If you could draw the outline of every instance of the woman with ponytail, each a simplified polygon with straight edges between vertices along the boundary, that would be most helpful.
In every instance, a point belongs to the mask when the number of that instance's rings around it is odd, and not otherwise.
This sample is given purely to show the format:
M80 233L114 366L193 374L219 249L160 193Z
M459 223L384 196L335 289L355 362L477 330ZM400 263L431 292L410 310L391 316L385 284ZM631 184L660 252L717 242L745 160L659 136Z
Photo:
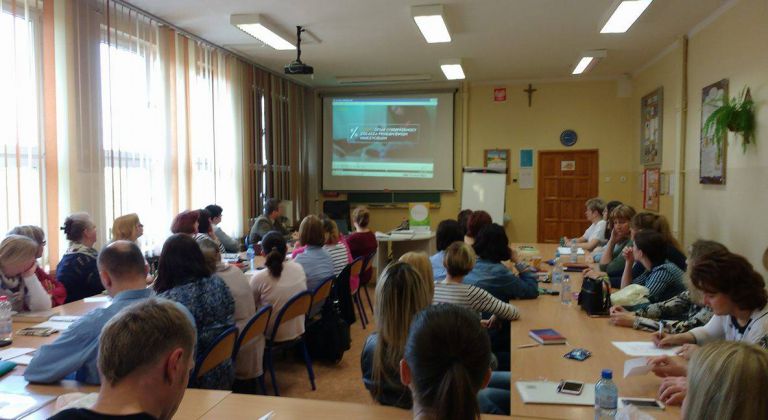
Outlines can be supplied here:
M266 268L256 272L249 281L250 286L253 292L256 307L259 308L268 304L273 306L273 314L266 332L268 336L272 333L274 321L277 314L292 296L307 289L307 278L301 265L292 261L286 261L287 245L284 237L280 232L272 231L263 236L261 244L263 254L266 258L265 264ZM304 333L304 317L297 317L282 323L275 337L276 341L286 341L294 339Z
M412 323L406 345L403 359L400 363L400 374L403 384L410 388L413 398L413 417L419 419L461 420L480 419L480 408L475 395L488 384L491 377L491 351L489 339L484 329L478 322L476 313L465 308L453 305L434 305L418 313Z

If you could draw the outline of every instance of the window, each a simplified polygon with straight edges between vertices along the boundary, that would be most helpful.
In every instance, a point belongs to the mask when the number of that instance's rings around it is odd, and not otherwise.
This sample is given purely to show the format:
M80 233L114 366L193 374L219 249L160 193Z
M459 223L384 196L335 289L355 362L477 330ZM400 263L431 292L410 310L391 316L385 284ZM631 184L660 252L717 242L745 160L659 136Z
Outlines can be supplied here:
M0 232L5 232L20 224L43 226L45 218L44 211L44 143L42 125L43 118L41 94L42 90L41 59L42 49L39 16L36 2L32 1L20 7L12 8L11 3L0 0L0 56L7 60L0 67Z
M103 154L104 158L105 217L106 231L111 235L113 218L130 213L137 213L145 227L145 235L138 240L144 250L152 249L162 244L167 234L173 214L170 190L169 135L166 107L167 89L160 60L157 25L147 19L133 15L134 22L126 27L136 28L135 35L104 27L100 49L101 97Z

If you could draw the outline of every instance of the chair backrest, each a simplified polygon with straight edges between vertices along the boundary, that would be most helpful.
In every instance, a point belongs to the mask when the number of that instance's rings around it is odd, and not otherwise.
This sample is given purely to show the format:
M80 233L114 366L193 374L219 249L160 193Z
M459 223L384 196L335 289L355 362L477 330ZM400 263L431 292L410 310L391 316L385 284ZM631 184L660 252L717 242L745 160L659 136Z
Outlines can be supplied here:
M238 338L233 356L235 359L240 349L261 335L266 335L266 331L272 312L272 305L266 305L257 311L251 319L247 322Z
M362 267L360 273L366 273L372 270L373 265L373 261L376 255L376 251L374 251L374 252L368 255L364 258ZM366 284L361 284L362 287ZM370 282L370 277L369 280Z
M359 274L363 272L363 268L364 262L365 257L362 256L357 258L347 266L351 267L350 268L350 270L349 274L351 277L355 276L359 276Z
M312 292L304 290L296 294L288 300L278 313L274 322L271 340L273 341L282 323L300 316L306 316L310 308L312 300Z
M336 278L336 276L332 276L322 281L320 285L316 287L312 294L312 298L311 307L307 317L311 317L310 318L316 315L320 310L330 295L333 284L333 282Z
M198 358L192 378L198 378L233 357L238 333L238 329L234 326L228 328L217 337L213 341L208 349Z

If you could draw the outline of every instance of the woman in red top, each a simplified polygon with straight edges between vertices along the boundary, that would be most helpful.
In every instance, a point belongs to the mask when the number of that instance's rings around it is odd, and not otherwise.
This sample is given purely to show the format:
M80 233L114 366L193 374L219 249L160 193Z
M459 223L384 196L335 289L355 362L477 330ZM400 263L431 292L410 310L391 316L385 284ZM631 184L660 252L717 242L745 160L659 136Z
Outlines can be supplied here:
M353 224L356 230L345 239L353 259L363 256L364 257L376 252L378 245L375 234L368 229L370 214L368 208L361 206L354 209L352 214ZM369 283L372 273L372 268L360 274L360 287L364 286Z
M42 285L51 297L53 307L61 305L65 302L67 293L65 287L57 280L38 265L35 272L36 276ZM33 225L16 226L9 234L14 234L28 237L36 241L39 246L36 258L41 258L46 244L45 235L41 228Z

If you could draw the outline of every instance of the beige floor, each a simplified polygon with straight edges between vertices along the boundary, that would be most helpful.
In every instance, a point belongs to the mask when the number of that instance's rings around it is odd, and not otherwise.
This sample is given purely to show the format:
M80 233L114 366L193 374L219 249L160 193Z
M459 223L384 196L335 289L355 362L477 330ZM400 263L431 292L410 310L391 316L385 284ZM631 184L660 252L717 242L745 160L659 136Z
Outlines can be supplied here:
M303 362L290 356L278 357L276 361L276 374L281 396L312 399L375 404L363 385L360 364L360 357L366 337L375 329L375 325L369 323L364 331L358 321L350 327L351 349L346 352L341 362L337 365L315 361L313 365L317 390L312 391L305 366ZM369 319L373 324L373 317L364 295L363 301ZM267 373L267 389L272 395L271 379ZM370 297L374 299L373 286L369 288Z

